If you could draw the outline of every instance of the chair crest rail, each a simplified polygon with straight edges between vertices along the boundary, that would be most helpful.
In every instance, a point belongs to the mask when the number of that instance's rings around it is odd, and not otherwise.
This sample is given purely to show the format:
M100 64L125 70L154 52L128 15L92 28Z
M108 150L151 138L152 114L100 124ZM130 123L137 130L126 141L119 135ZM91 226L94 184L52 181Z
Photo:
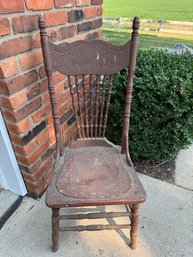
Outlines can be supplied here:
M130 46L130 40L125 45L119 46L114 46L107 42L100 40L81 40L72 43L68 45L56 45L49 41L49 46L50 56L52 60L52 68L66 75L80 75L84 74L105 75L109 75L114 74L129 66Z

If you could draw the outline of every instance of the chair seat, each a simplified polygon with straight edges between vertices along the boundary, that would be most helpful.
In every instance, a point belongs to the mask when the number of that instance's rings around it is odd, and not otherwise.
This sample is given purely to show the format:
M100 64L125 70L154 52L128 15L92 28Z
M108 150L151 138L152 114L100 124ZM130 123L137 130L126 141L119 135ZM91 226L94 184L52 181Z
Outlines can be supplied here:
M140 203L145 201L146 195L142 185L140 182L134 169L128 165L125 155L121 154L118 148L111 148L100 146L91 147L69 148L65 150L64 155L60 159L59 165L55 170L54 175L46 193L46 203L50 208L72 207L100 205L117 204L127 204Z

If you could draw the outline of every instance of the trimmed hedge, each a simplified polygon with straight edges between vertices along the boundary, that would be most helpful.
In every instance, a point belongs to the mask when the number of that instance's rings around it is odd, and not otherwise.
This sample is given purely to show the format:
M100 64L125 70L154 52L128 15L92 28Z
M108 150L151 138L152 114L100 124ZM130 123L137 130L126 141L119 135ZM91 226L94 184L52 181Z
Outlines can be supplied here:
M130 137L130 152L133 159L147 159L157 163L170 158L177 154L179 150L188 146L193 141L193 56L187 52L181 55L176 54L172 54L162 50L152 50L142 50L138 51L137 63L134 80L133 93L130 128L129 139ZM127 71L122 71L115 76L110 108L108 124L107 137L115 143L120 143L121 137L121 125L123 117L123 113L125 94L125 90L127 83Z

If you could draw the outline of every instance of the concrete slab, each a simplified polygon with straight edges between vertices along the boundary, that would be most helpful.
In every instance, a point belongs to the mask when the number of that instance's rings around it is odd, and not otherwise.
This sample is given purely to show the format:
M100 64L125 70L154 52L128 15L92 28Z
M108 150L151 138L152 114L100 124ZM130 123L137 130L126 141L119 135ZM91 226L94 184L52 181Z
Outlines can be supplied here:
M18 209L7 222L2 229L0 233L0 257L15 257L50 257L66 257L70 256L75 257L91 257L95 256L122 257L193 257L193 221L192 217L193 205L193 192L143 175L138 175L144 185L148 195L147 201L141 206L140 213L138 247L134 252L127 245L129 242L129 230L119 231L87 232L68 232L60 234L60 247L57 253L52 253L51 248L51 222L50 224L51 211L45 206L43 197L40 202L26 197ZM123 218L119 218L116 223L123 222ZM124 207L113 207L113 209L119 210ZM114 220L109 221L114 223Z
M19 196L7 190L4 190L4 189L0 191L0 219L11 206L19 197Z
M189 148L180 151L176 158L175 179L175 184L179 186L193 190L193 143Z

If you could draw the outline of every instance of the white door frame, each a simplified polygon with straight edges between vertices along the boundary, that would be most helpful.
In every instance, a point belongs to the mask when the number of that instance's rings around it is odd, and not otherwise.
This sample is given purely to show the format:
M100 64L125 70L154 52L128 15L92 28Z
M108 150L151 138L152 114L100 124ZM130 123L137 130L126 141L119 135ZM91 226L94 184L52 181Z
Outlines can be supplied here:
M19 195L23 196L27 194L26 186L25 185L16 158L12 147L8 133L5 125L1 111L0 112L0 183L3 188L11 191Z

